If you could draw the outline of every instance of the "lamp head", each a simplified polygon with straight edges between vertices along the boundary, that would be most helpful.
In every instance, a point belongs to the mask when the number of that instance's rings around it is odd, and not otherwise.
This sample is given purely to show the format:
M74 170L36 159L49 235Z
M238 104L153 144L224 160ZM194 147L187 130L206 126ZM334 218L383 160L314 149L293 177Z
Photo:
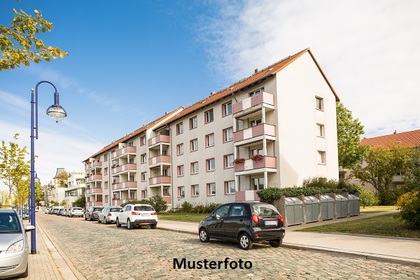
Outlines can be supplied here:
M57 104L54 104L48 108L46 114L52 118L57 123L62 120L67 116L67 114L64 108Z

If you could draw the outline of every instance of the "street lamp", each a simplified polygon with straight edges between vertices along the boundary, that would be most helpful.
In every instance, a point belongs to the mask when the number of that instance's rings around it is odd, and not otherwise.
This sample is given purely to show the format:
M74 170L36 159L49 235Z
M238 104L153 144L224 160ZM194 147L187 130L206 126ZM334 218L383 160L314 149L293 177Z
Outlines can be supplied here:
M55 86L51 82L47 81L41 81L36 84L35 89L36 90L32 89L31 94L31 160L31 170L30 191L31 189L30 198L30 213L31 225L35 226L35 146L34 148L35 141L33 140L38 139L38 86L43 83L49 84L55 89L54 96L54 104L48 108L46 114L52 118L56 122L63 120L67 115L66 111L59 104L59 94ZM31 254L36 254L36 232L34 229L31 233Z

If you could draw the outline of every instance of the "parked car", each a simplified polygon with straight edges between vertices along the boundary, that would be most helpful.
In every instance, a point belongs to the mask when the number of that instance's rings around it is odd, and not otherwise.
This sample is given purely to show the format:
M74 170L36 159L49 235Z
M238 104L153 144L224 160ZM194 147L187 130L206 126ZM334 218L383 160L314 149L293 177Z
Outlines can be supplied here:
M65 208L62 206L53 206L50 212L50 214L57 214L59 210Z
M0 278L17 277L15 276L28 277L28 257L29 251L26 232L36 229L31 224L24 227L22 221L16 211L11 209L0 209L0 268Z
M60 210L59 208L56 214L59 216L63 216L63 214L65 210L64 208L60 208Z
M26 220L24 219L29 219L30 213L29 214L29 209L23 209L22 212L22 219Z
M46 208L44 211L45 214L49 214L51 210L51 208Z
M258 242L269 241L271 246L276 247L280 246L285 235L285 230L283 217L273 205L260 202L234 202L224 204L217 208L207 217L200 221L198 229L199 237L200 241L207 242L212 238L217 239L228 240L238 242L241 248L247 250L252 248L254 242Z
M150 225L151 229L156 229L158 221L157 213L151 205L147 204L127 204L120 211L116 216L116 226L121 228L121 225L126 225L127 229L131 229L135 227L139 227L141 225Z
M106 224L111 223L115 223L117 214L119 213L122 208L121 207L117 207L107 206L108 207L104 207L102 211L98 214L98 222L100 222Z
M86 211L84 215L85 220L93 221L94 220L98 220L98 216L101 211L102 211L103 207L99 206L90 206Z
M83 217L84 215L83 209L80 207L71 207L68 212L67 215L67 216L72 217Z

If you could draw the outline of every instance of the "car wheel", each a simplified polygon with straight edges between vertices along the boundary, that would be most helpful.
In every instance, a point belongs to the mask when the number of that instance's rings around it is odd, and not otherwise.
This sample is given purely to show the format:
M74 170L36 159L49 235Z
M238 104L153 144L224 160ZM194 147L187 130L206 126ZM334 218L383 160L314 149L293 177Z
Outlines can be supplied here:
M252 248L253 244L252 240L251 239L248 234L244 233L242 233L239 238L239 244L242 249L248 250Z
M101 223L101 220L98 218L97 222L100 223Z
M150 225L151 229L156 229L157 228L157 224L152 224Z
M127 229L132 229L133 227L131 223L130 219L127 219Z
M87 217L85 215L84 219L87 220Z
M199 238L201 242L208 242L210 238L209 237L206 230L203 228L202 227L199 231Z
M119 220L117 217L116 221L116 225L117 227L121 227L121 223L120 225Z
M276 248L280 246L282 242L282 240L280 239L276 239L278 240L270 240L269 242L272 247L276 247Z

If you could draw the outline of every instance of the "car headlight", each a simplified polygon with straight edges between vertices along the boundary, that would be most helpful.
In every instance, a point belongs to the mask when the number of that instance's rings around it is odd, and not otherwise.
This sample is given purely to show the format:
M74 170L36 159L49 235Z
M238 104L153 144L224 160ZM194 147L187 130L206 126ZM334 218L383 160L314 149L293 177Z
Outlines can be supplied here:
M23 239L19 241L18 241L13 244L7 249L6 253L14 253L22 251L24 248L24 244Z

